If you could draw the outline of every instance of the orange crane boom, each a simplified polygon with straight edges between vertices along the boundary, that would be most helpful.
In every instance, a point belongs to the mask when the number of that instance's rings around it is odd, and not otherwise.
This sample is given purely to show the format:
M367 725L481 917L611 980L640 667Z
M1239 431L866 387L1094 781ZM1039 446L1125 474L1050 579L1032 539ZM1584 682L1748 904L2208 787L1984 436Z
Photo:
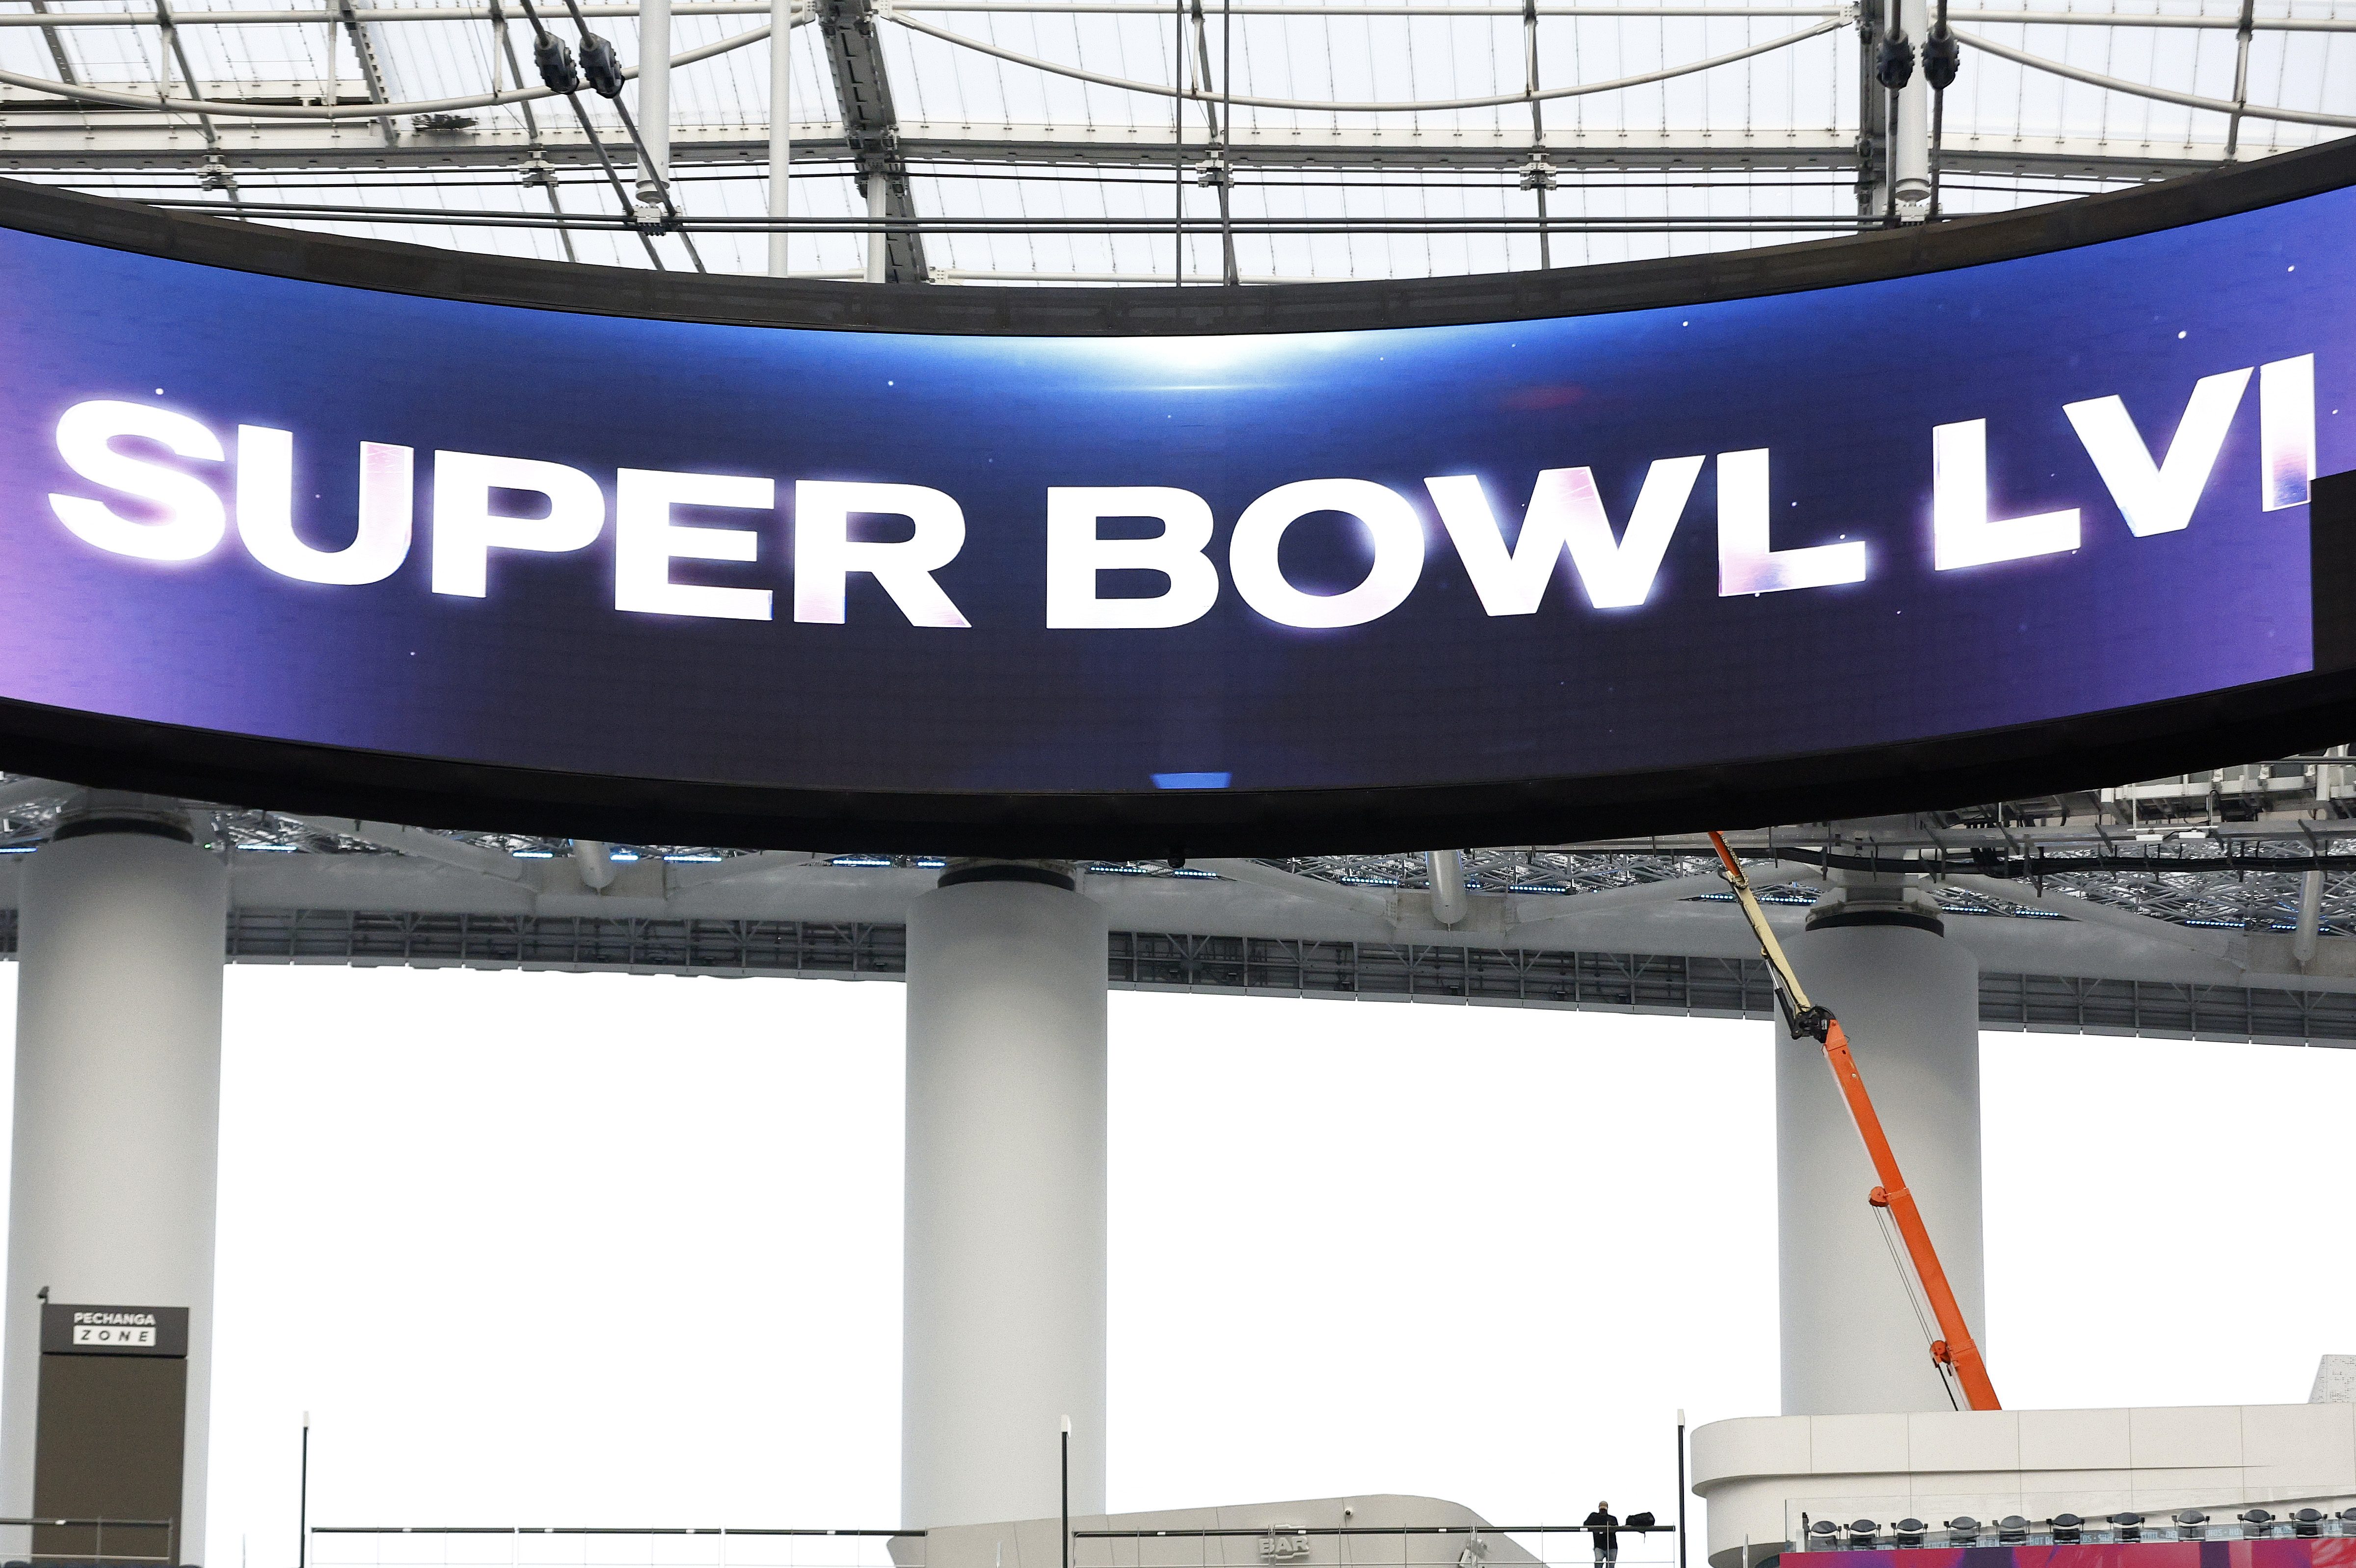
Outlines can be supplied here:
M1748 879L1719 832L1708 835L1722 864L1722 871L1754 933L1777 986L1778 1000L1794 1039L1808 1036L1819 1041L1879 1180L1868 1201L1886 1211L1895 1223L1943 1337L1929 1347L1933 1360L1952 1371L1974 1411L1994 1411L2001 1408L1987 1370L1879 1117L1837 1019L1827 1008L1810 1003L1772 930Z

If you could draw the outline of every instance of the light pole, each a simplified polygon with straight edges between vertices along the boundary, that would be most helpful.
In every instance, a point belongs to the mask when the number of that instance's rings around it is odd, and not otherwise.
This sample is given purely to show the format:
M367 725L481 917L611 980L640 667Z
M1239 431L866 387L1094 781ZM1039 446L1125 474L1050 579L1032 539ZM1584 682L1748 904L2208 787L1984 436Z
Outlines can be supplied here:
M1680 1408L1676 1413L1676 1458L1677 1559L1678 1568L1687 1568L1687 1542L1686 1467L1686 1412Z
M301 1455L298 1486L298 1556L297 1568L307 1568L307 1463L310 1426L309 1413L305 1411L302 1417Z

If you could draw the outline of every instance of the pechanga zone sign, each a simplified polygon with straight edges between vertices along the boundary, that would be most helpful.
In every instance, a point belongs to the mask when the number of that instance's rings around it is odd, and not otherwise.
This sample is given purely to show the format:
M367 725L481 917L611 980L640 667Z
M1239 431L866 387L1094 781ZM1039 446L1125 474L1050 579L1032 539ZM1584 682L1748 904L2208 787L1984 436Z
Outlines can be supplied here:
M1684 828L1787 808L1927 806L2072 782L2072 771L2203 765L2207 748L2311 743L2348 719L2338 530L2316 524L2356 443L2356 161L2344 152L2112 201L2083 244L2020 219L1799 250L1758 262L1751 292L1574 314L1344 330L1062 335L831 330L695 319L692 286L669 283L665 315L592 314L350 285L398 249L324 241L341 283L90 245L30 194L0 243L9 369L0 404L0 764L252 800L609 837L1102 853L1201 853ZM780 315L834 296L778 285Z
M185 1357L187 1352L189 1308L181 1307L71 1305L43 1302L40 1346L44 1354Z

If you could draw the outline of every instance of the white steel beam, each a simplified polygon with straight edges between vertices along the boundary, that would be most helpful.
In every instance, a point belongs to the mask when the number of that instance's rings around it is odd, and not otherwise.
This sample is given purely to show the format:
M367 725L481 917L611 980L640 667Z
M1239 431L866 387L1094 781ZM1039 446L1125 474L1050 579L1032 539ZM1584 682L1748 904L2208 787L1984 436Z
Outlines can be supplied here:
M1943 879L1951 885L2019 906L2037 909L2086 923L2104 926L2138 941L2171 946L2213 957L2226 956L2230 942L2223 932L2183 926L2092 900L2040 891L2028 882L1962 874Z
M151 112L108 110L0 89L0 168L22 171L192 171L202 167L206 153L179 127ZM1237 125L1226 155L1239 168L1363 168L1388 173L1449 167L1518 171L1533 154L1530 135L1497 128ZM1857 157L1854 139L1815 133L1552 127L1542 149L1558 172L1637 169L1692 174L1850 168ZM395 148L316 123L219 124L220 153L241 169L516 168L530 156L531 137L524 127L495 124L408 133ZM901 122L893 141L902 172L934 164L1001 163L1167 168L1175 153L1167 126ZM1954 174L2127 181L2155 178L2215 166L2222 161L2222 143L1950 134L1943 142L1942 168ZM735 167L748 179L766 178L772 146L767 127L678 127L671 133L673 167ZM792 158L839 166L855 155L840 123L805 122L788 126ZM564 169L594 169L594 155L576 126L547 123L539 134L548 160ZM206 84L207 97L231 94L229 84Z
M1394 895L1316 878L1306 877L1253 859L1213 859L1194 863L1221 878L1276 891L1300 900L1347 910L1362 917L1370 917L1389 924L1396 917L1396 900Z
M1843 6L1815 5L1697 5L1688 4L1504 5L1324 5L1294 0L1223 5L1221 14L1324 17L1469 17L1766 18L1817 19L1841 16ZM2246 22L2231 14L2133 15L2108 11L2036 11L1958 7L1949 10L1950 21L1961 23L2075 27L2301 32L2356 32L2356 17L2254 16ZM894 11L912 13L1130 15L1168 16L1170 8L1157 0L894 0ZM0 14L0 27L32 27L52 34L70 28L155 26L159 18L154 8L62 13L44 9L47 0L32 0L32 14ZM399 7L349 6L345 14L359 23L441 23L488 19L491 7L486 3ZM225 7L175 16L181 25L202 27L282 26L316 22L317 9ZM766 15L771 0L673 0L673 15ZM585 17L633 17L642 9L630 0L585 0L579 8Z
M427 829L375 821L283 814L287 819L320 833L354 839L403 854L501 880L522 882L531 880L527 863L502 853L484 848Z
M61 800L74 791L75 786L30 776L11 779L0 784L0 816L11 816L35 805Z

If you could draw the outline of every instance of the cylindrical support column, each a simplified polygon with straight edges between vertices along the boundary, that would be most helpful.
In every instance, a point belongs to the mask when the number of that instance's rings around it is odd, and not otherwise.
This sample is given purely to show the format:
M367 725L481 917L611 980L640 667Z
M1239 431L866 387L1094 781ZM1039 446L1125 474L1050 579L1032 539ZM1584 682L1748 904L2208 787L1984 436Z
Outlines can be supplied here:
M1428 875L1433 920L1441 926L1454 926L1464 919L1469 910L1467 885L1460 852L1453 849L1426 851Z
M1864 1080L1975 1339L1987 1351L1984 1293L1976 959L1945 937L1929 900L1893 885L1837 890L1820 902L1809 930L1786 947L1808 997L1840 1019ZM1867 1197L1879 1181L1819 1045L1812 1039L1793 1040L1779 1019L1775 1029L1782 1393L1785 1415L1950 1410L1950 1401L1927 1348L1938 1332L1914 1287L1902 1247Z
M865 255L865 282L879 284L888 280L889 237L884 227L890 213L888 178L880 169L866 174L864 190L870 223Z
M1891 168L1901 219L1921 219L1930 197L1930 126L1932 91L1921 63L1921 50L1930 30L1930 13L1927 0L1898 0L1896 10L1909 43L1916 54L1915 69L1904 88L1897 94L1896 117L1890 138Z
M15 1104L0 1424L0 1506L10 1517L29 1517L33 1509L42 1289L56 1302L187 1307L190 1315L178 1561L203 1563L227 874L220 860L187 840L184 825L161 813L69 817L26 867L21 887Z
M637 96L637 128L643 146L637 193L641 203L659 204L668 183L670 134L671 0L641 0L639 14L639 67Z
M791 132L791 45L794 0L772 0L769 47L769 156L768 216L781 224L790 216ZM767 273L783 278L789 273L789 234L781 227L772 230L767 239Z
M902 1526L917 1528L1055 1517L1058 1510L1060 1421L1071 1418L1071 1511L1082 1517L1105 1509L1107 1243L1107 928L1102 908L1075 891L1068 874L1033 865L951 865L939 889L915 901L908 912Z

